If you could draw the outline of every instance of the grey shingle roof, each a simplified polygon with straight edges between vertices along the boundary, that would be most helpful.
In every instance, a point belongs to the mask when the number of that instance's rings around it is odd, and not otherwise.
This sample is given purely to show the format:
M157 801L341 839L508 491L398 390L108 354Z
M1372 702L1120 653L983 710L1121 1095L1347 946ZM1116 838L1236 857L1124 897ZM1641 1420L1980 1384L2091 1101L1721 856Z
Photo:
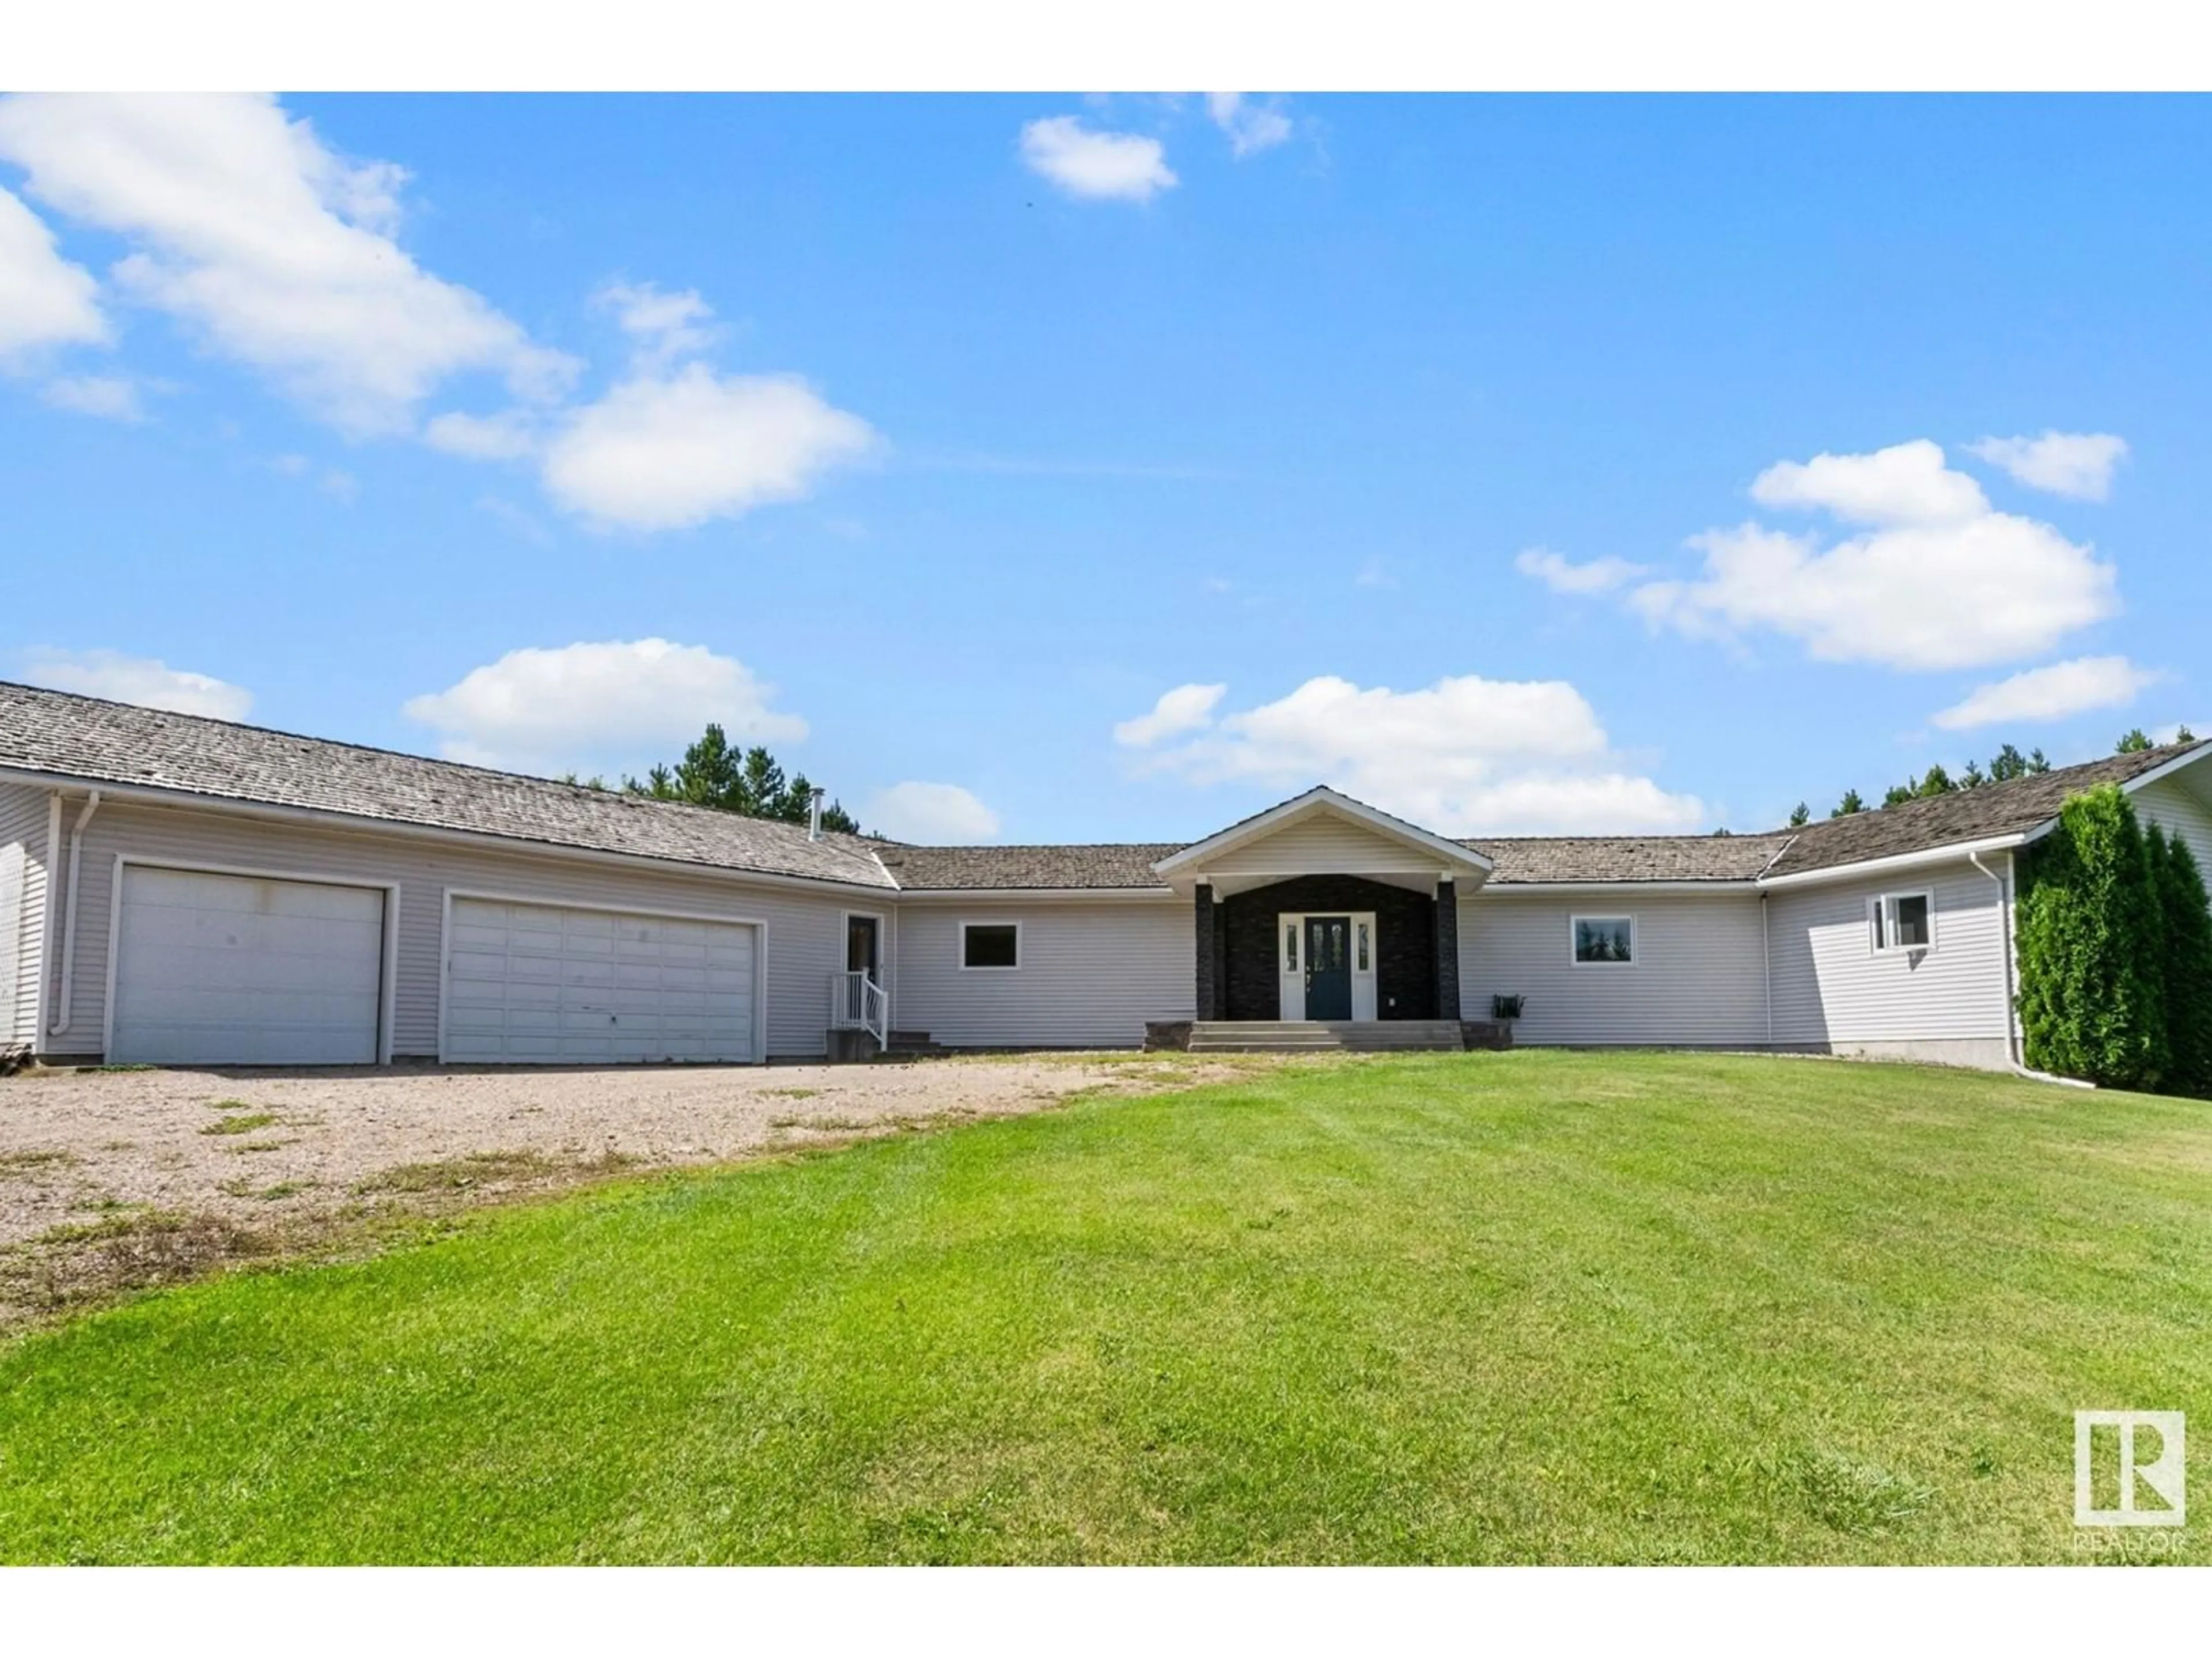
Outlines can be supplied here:
M725 869L888 887L892 884L862 839L840 835L810 842L804 828L412 756L0 682L0 766L252 803L313 809L364 820L471 831L527 842L630 854Z
M2098 760L2037 775L1811 823L1800 831L1768 874L1783 876L2021 833L2057 816L2068 796L2102 783L2123 783L2192 751L2169 746Z
M927 890L974 890L1024 889L1088 889L1159 888L1165 884L1152 865L1182 848L1180 843L1125 843L1083 845L932 847L884 845L877 853L903 889Z
M1486 885L1507 885L1553 883L1744 882L1759 876L1790 841L1786 832L1770 835L1621 837L1518 837L1473 839L1464 843L1492 860L1495 869Z
M363 820L471 831L525 842L632 854L711 867L918 890L1158 889L1164 884L1152 866L1186 842L919 848L833 834L811 842L802 828L416 757L0 682L0 767L246 802L310 809ZM1461 843L1494 861L1493 885L1554 883L1733 882L1814 871L2026 831L2056 816L2067 795L2101 782L2124 782L2192 751L2168 746L1770 834L1712 836L1477 838Z

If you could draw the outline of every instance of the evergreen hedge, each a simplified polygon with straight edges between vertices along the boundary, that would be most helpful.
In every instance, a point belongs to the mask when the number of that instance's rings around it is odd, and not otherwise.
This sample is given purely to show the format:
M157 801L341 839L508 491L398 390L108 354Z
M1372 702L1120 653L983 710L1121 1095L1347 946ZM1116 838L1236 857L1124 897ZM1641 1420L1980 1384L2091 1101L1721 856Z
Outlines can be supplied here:
M2106 1086L2144 1090L2158 1088L2170 1066L2162 896L2152 859L2132 807L2116 786L2104 785L2067 799L2057 828L2034 850L2019 910L2020 1000L2027 1065Z
M2147 839L2161 903L2165 931L2164 985L2170 1062L2166 1084L2168 1091L2212 1099L2212 898L2209 898L2200 868L2188 844L2177 835L2170 838L2154 825Z

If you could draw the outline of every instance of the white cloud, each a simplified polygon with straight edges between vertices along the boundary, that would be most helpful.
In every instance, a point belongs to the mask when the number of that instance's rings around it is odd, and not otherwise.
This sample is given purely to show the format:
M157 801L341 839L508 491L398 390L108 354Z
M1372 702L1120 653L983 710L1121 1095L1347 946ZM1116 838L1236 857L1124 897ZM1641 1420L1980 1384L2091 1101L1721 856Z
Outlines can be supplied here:
M805 720L769 708L772 690L740 662L702 647L652 638L631 641L580 642L560 648L522 648L475 670L443 692L416 696L404 706L406 715L439 732L445 757L478 764L552 774L606 763L642 768L696 740L708 721L720 723L733 742L797 741L807 734Z
M803 381L789 377L718 375L703 364L693 363L669 375L646 374L617 384L598 402L579 410L548 445L542 480L556 502L605 528L671 530L740 514L763 503L801 498L827 469L865 454L877 441L865 421L830 405Z
M1030 122L1021 131L1020 152L1027 167L1071 195L1089 198L1117 198L1144 202L1179 182L1165 163L1164 148L1158 140L1139 135L1097 131L1085 126L1077 116L1059 116Z
M1240 158L1286 142L1293 131L1291 121L1273 103L1254 103L1239 93L1208 93L1206 103L1210 118L1229 137L1233 153Z
M64 376L50 381L41 389L40 397L51 406L76 413L128 422L137 422L145 419L136 382L125 376L110 375Z
M1549 550L1537 548L1523 550L1514 560L1516 569L1563 594L1586 595L1610 592L1648 573L1648 567L1611 556L1577 564Z
M246 689L201 673L172 669L161 660L128 656L111 650L65 651L41 647L25 653L21 672L24 682L56 690L174 712L235 721L246 719L253 699Z
M670 293L650 283L634 284L617 283L605 287L593 297L596 303L616 311L617 325L635 341L641 361L655 367L702 352L719 337L720 329L709 325L714 313L695 289Z
M448 376L475 370L500 374L518 397L544 398L565 385L574 367L566 357L532 344L520 328L472 291L428 274L392 240L404 172L390 162L349 163L326 149L305 120L289 120L273 98L244 94L24 95L0 100L0 153L27 170L30 194L72 218L124 237L134 249L112 271L125 294L182 319L212 351L257 368L319 416L357 434L406 429L417 404Z
M1942 447L1927 440L1917 440L1866 454L1820 454L1806 463L1780 461L1760 474L1750 487L1753 498L1765 506L1824 508L1845 521L1874 525L1940 524L1972 519L1988 511L1988 502L1973 478L1948 468Z
M526 411L509 410L484 417L456 411L441 414L428 422L423 434L425 441L434 449L468 459L494 460L522 459L536 452L539 441L534 420Z
M1932 716L1932 723L1945 729L1967 729L2002 722L2056 720L2089 710L2124 707L2133 701L2141 690L2164 678L2159 672L2140 669L2122 655L2075 659L2017 674L2000 682L1978 687L1960 702Z
M1227 691L1226 684L1192 684L1177 687L1163 694L1148 714L1117 724L1112 732L1116 743L1126 747L1147 747L1166 738L1209 725L1212 711Z
M13 193L0 188L0 366L43 349L64 345L105 343L109 330L98 306L96 281L88 270L63 258L47 227Z
M2125 440L2109 434L2066 434L2048 430L2039 437L1984 438L1966 447L1971 453L2002 469L2017 481L2035 489L2077 499L2102 501L2107 498L2114 470L2129 452Z
M953 845L993 841L1000 834L1000 817L968 789L948 783L906 781L876 793L862 818L866 829L899 841L927 844Z
M1334 676L1313 678L1278 701L1220 717L1188 742L1158 752L1146 764L1201 784L1250 781L1287 791L1323 781L1412 821L1447 834L1686 830L1704 821L1707 809L1696 797L1672 793L1628 769L1613 752L1593 709L1574 686L1563 682L1501 682L1464 675L1413 692L1358 686Z
M1923 441L1865 455L1820 457L1808 464L1784 463L1760 475L1753 493L1768 504L1820 506L1843 519L1875 526L1828 545L1815 533L1789 534L1752 522L1690 538L1705 560L1697 579L1650 581L1626 592L1625 601L1650 623L1705 638L1765 628L1797 640L1820 660L1870 662L1911 671L1978 666L2043 653L2069 633L2118 613L2117 570L2045 523L1991 510L1972 480L1944 467L1941 448Z

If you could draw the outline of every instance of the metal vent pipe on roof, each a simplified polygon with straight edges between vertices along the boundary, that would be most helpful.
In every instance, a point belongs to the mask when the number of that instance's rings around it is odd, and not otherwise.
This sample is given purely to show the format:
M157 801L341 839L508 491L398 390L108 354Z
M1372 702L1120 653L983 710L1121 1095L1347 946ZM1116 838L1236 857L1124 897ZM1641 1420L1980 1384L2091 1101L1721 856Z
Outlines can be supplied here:
M820 787L815 787L810 792L809 840L817 842L822 839L822 823L823 804L826 790Z

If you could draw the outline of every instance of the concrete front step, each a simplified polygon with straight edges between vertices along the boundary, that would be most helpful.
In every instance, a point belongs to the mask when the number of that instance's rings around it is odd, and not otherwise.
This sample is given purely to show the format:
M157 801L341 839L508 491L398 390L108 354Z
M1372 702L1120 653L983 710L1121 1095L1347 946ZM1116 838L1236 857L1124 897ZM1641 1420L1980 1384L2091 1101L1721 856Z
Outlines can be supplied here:
M1461 1050L1465 1044L1458 1021L1291 1022L1285 1021L1204 1021L1193 1024L1188 1048L1191 1052L1285 1052Z

